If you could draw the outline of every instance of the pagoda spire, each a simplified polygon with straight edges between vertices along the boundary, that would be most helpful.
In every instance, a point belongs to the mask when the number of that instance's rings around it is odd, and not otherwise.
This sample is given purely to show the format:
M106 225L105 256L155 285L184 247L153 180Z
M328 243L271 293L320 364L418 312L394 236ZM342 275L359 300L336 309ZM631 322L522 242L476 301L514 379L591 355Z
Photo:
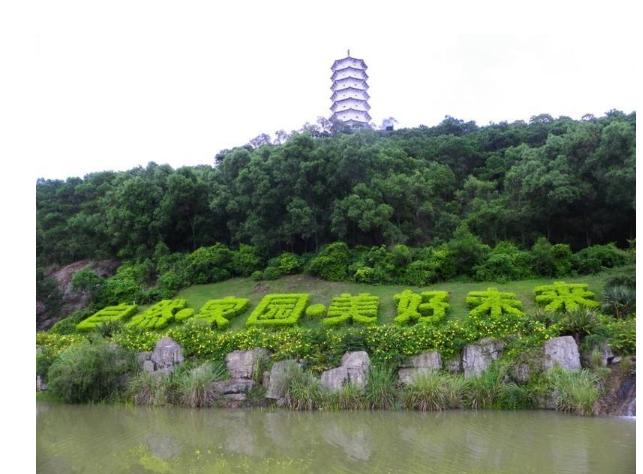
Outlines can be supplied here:
M370 116L368 112L370 108L368 102L369 96L367 91L368 87L367 81L368 77L366 72L367 66L363 60L351 57L349 48L346 57L335 61L331 67L332 73L331 79L332 83L331 89L333 93L331 98L332 102L331 110L332 112L331 121L337 121L352 127L369 127Z

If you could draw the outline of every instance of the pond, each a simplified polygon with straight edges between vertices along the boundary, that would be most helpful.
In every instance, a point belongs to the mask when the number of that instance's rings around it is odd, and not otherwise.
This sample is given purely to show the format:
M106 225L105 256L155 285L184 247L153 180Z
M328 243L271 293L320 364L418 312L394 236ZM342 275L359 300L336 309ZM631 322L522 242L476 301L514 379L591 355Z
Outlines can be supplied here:
M37 472L42 473L302 473L530 473L630 473L635 471L635 422L633 418L577 417L542 411L450 411L439 413L423 413L408 411L295 412L283 410L259 410L148 408L118 405L75 406L38 402L37 407Z

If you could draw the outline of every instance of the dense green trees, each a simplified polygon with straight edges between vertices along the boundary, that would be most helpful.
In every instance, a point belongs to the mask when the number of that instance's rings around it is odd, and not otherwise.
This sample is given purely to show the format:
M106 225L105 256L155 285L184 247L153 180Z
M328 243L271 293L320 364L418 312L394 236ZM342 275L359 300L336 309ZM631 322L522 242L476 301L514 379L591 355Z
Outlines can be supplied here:
M37 254L39 266L67 263L78 259L116 257L141 261L179 252L188 252L220 242L236 250L241 244L253 245L248 265L225 260L233 257L217 254L230 274L248 274L264 267L259 263L286 251L298 254L316 251L324 244L343 240L349 247L406 244L414 247L431 245L431 253L447 249L456 255L454 272L489 274L521 257L516 248L493 253L493 263L480 267L493 247L506 240L528 250L541 235L554 244L567 244L571 250L611 242L623 245L635 235L635 115L613 111L601 118L587 117L579 121L540 115L527 122L493 124L483 127L449 117L436 127L421 127L383 133L372 131L335 134L293 134L283 145L259 144L223 151L217 155L214 166L172 168L154 163L124 172L102 172L65 180L39 180L37 184ZM533 249L547 257L536 263L553 275L565 271L551 266L551 252L566 252L562 247ZM192 255L190 265L210 279L213 270L200 266L199 255ZM414 272L437 272L436 268L415 264Z

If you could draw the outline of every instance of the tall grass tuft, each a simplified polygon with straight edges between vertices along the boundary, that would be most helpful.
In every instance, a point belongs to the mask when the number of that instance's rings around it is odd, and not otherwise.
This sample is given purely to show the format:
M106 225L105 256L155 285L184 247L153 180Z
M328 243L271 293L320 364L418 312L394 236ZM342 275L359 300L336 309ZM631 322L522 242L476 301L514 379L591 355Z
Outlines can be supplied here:
M327 392L323 393L321 406L329 409L350 410L354 410L366 408L366 403L363 389L353 384L348 383L336 392L331 393Z
M285 394L286 404L289 408L297 410L311 410L319 408L324 403L325 393L320 381L313 374L306 372L297 365L287 374L285 383L287 388Z
M397 396L395 374L394 370L388 366L371 366L367 383L364 394L366 403L370 409L388 409L396 406Z
M595 403L599 400L601 388L600 383L601 381L600 376L586 369L576 372L567 371L556 367L547 374L547 379L550 394L553 398L557 410L582 415L588 415L593 413Z
M227 374L224 364L205 363L200 366L183 373L179 380L179 390L182 405L194 408L210 406L213 404L214 398L212 393L209 389L209 385L213 382L225 378Z
M167 397L165 379L162 377L146 371L141 371L129 381L129 392L131 400L137 405L146 405L159 406L167 404Z
M461 406L462 393L464 386L462 377L447 374L431 373L417 376L412 383L404 387L401 391L400 395L403 406L409 409L414 409L422 411L439 411L450 408L455 408Z

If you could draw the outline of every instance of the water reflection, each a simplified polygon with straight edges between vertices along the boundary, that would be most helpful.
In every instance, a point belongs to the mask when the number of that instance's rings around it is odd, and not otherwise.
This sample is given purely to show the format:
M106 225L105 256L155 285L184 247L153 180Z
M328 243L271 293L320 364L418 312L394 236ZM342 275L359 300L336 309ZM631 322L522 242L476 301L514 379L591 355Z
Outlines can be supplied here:
M635 421L630 419L608 418L583 418L544 412L453 411L436 414L425 414L414 412L305 412L246 410L201 410L112 406L74 406L39 403L37 409L37 455L38 473L185 472L346 472L499 473L503 472L576 473L634 472L635 448Z

